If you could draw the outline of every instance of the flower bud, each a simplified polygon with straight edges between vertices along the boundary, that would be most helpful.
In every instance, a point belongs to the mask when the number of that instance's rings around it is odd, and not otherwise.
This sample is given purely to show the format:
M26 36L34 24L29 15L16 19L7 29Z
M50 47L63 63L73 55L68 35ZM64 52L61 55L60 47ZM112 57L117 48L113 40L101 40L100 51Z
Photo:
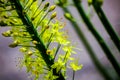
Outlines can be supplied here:
M6 15L2 16L6 19L10 18Z
M20 35L19 34L18 32L15 32L11 35L16 36Z
M4 21L0 21L0 26L7 26L7 22L6 24Z
M47 49L46 54L50 55L51 51L52 50L48 50Z
M34 40L31 42L36 45L37 43L38 45L38 42Z
M20 42L17 40L16 40L11 44L10 43L9 47L13 48L17 47Z
M28 51L28 55L30 56L34 53L32 51Z
M47 10L48 6L49 8L49 3L47 2L44 6L44 11Z
M68 20L72 19L72 17L70 13L66 13L64 14L65 18L70 19Z
M10 37L12 33L13 32L9 30L7 31L2 33L2 35L6 37Z
M92 4L93 0L88 0L88 5L90 6Z
M24 47L23 47L19 49L21 52L26 52L28 50Z
M55 18L57 14L55 11L54 14L53 12L50 18L51 19Z
M45 29L48 29L49 27L49 25L45 25Z
M53 11L56 7L56 5L52 5L52 7L51 5L48 11L49 12Z

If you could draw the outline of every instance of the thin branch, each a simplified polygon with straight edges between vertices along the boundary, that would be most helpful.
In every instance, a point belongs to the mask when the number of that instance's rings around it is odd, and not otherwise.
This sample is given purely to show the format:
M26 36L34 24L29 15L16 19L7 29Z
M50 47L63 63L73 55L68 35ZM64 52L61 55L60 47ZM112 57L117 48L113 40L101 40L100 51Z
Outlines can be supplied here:
M120 53L120 39L118 35L117 34L108 20L102 9L99 4L97 4L96 0L93 0L93 6L99 18L104 26L106 30L109 34L111 38L115 44L119 51Z

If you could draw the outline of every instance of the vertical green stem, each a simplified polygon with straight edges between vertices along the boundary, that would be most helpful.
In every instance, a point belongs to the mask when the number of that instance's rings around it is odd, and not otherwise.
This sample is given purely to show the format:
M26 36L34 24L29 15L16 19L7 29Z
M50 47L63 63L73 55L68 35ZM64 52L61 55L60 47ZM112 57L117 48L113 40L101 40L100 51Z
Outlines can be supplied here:
M83 20L87 26L88 29L91 30L92 34L94 35L101 47L105 53L107 57L111 63L115 70L118 74L120 77L120 67L118 63L114 57L112 53L107 45L103 39L100 35L96 30L91 22L85 13L85 12L82 7L78 0L73 0L75 6L83 19Z
M55 52L54 59L55 60L57 54L61 46L61 44L58 44L57 48Z
M96 0L93 0L93 6L99 18L104 26L106 30L109 34L111 38L115 44L119 51L120 51L120 39L117 34L114 30L112 26L108 20L102 9L99 4L97 4Z

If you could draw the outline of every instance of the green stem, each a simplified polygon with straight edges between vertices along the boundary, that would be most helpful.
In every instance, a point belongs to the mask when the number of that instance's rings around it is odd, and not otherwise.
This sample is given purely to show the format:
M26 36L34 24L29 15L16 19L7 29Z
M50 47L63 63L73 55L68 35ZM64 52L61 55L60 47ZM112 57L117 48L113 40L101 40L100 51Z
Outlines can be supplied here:
M118 74L120 77L120 67L118 63L112 54L112 53L103 39L100 35L95 29L91 22L85 13L85 12L82 7L80 3L76 0L73 0L75 6L79 12L81 16L83 19L83 20L87 26L88 29L91 30L92 34L94 35L101 47L105 53L107 57L113 66L115 70Z
M61 46L61 44L58 44L57 48L55 52L54 59L55 60L57 54Z
M100 62L100 63L96 56L87 39L85 37L80 27L78 25L75 20L73 20L73 18L68 20L69 20L72 26L73 26L73 28L76 32L79 38L84 43L84 45L87 50L91 58L93 63L95 64L96 68L99 70L100 73L104 76L105 80L113 80L111 79L111 76L109 76L109 74L106 71ZM62 7L63 11L66 13L70 13L71 14L70 11L66 7ZM72 15L71 15L72 16Z
M120 51L120 39L117 34L114 30L112 26L108 20L102 9L99 4L97 4L96 0L93 0L93 6L99 18L104 26L106 30L109 34L111 38L115 44L119 51Z
M73 75L72 80L76 79L75 78L75 71L73 69Z
M39 9L42 3L42 0L37 8L34 12L32 16L36 15L35 14Z
M26 13L24 15L23 12L24 9L19 0L10 0L12 4L13 3L16 3L14 5L18 14L20 17L24 25L27 25L25 26L27 31L28 31L31 36L32 40L34 40L40 43L41 44L36 44L36 47L39 51L42 57L46 63L48 68L51 69L51 65L55 64L54 63L54 61L55 60L51 59L50 55L47 55L46 52L47 49L43 42L41 38L39 38L37 31L34 27L35 26L31 23L33 22L31 21ZM56 71L56 67L54 70L53 68L53 75L60 76L55 80L65 80L64 75L63 77L62 73L58 74Z
M50 12L45 13L45 15L41 18L39 19L37 23L36 28L38 28L39 24L43 21L48 14Z

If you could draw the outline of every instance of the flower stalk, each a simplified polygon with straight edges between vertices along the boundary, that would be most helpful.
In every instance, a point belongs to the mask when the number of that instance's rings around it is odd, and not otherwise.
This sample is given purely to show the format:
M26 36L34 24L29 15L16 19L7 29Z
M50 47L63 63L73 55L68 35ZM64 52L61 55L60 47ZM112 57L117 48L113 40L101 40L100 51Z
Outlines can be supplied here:
M93 0L92 4L99 18L104 26L104 27L108 33L115 44L119 51L120 53L120 39L117 34L108 20L100 5L98 4L97 0Z

